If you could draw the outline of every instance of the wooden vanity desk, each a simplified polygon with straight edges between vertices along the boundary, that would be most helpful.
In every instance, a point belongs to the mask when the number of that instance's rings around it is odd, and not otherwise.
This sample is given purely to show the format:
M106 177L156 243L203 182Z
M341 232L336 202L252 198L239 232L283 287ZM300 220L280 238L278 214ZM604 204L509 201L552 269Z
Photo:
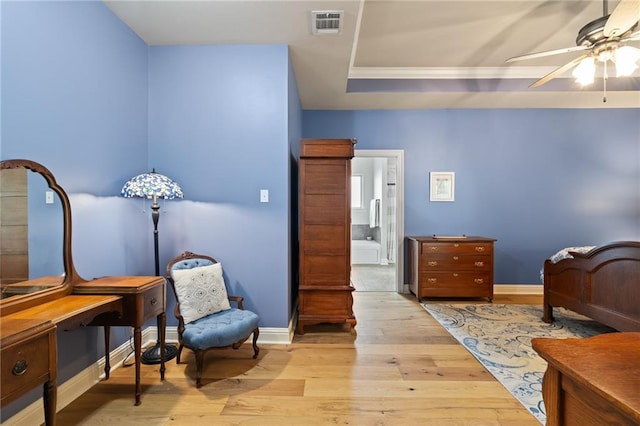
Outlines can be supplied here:
M44 418L47 426L55 425L57 397L57 354L65 348L57 348L57 330L69 331L85 326L103 326L105 331L105 375L109 377L110 326L126 326L134 328L136 372L135 383L135 404L140 405L141 329L145 321L156 317L161 348L160 373L164 380L165 310L165 279L157 276L135 276L105 277L88 281L79 276L72 261L71 244L71 206L67 195L48 169L34 161L18 159L0 161L0 202L1 206L0 223L3 237L0 241L0 285L2 296L0 303L0 405L5 406L43 383ZM40 267L46 259L39 259L43 252L54 253L60 242L56 237L62 233L62 257L58 265L53 264L38 277L32 277L31 263ZM59 197L52 203L36 202L44 199L43 191L52 191ZM29 251L34 245L30 239L32 232L38 236L37 250ZM31 232L28 217L36 217L39 221ZM50 229L53 237L48 239L42 229ZM63 224L49 219L62 216ZM28 173L40 175L43 180Z

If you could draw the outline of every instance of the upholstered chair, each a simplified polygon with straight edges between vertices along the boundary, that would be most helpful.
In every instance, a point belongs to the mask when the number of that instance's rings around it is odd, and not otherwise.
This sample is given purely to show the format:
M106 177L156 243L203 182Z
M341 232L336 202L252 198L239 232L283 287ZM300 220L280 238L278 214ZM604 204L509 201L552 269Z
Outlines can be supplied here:
M259 318L257 314L243 308L243 297L228 295L222 272L222 266L212 257L193 253L187 251L174 258L167 264L166 273L176 298L175 315L179 322L178 327L179 346L176 361L180 363L182 350L185 346L195 352L196 364L196 386L200 388L205 353L212 349L230 348L237 349L253 334L253 359L257 358L259 351L257 344L259 333ZM237 307L232 307L231 302Z

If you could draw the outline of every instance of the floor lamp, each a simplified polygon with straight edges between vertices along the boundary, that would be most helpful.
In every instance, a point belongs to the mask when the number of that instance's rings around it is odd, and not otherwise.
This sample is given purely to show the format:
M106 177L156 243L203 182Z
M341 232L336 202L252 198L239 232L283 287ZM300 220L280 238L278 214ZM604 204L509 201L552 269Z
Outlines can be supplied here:
M157 173L154 168L152 172L138 175L126 182L121 191L122 196L128 198L138 197L152 200L151 213L154 229L153 233L154 239L155 275L160 277L159 260L158 225L160 213L160 207L158 203L158 198L169 199L183 198L183 194L179 185L166 176ZM159 364L161 361L161 347L159 337L154 347L147 349L142 355L141 362L145 364ZM170 360L176 356L177 350L175 346L165 345L165 361ZM161 324L158 320L158 334L159 336Z

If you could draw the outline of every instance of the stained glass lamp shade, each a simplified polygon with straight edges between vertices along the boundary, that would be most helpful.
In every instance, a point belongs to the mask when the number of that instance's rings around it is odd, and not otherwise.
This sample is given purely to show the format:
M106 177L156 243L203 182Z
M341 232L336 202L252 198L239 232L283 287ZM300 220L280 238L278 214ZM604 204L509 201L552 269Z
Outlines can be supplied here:
M161 198L168 199L183 198L183 192L178 184L166 176L155 172L155 168L153 172L138 175L126 182L121 191L121 195L128 198L137 197L152 199L155 198Z

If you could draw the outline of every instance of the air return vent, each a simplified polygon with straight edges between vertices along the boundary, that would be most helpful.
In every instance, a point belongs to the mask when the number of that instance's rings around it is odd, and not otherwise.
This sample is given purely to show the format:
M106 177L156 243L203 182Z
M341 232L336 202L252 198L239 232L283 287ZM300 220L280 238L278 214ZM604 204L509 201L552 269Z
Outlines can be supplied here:
M311 22L313 34L323 35L330 34L339 34L342 29L342 24L344 13L344 11L336 10L327 10L323 11L312 11L311 14L312 22Z

